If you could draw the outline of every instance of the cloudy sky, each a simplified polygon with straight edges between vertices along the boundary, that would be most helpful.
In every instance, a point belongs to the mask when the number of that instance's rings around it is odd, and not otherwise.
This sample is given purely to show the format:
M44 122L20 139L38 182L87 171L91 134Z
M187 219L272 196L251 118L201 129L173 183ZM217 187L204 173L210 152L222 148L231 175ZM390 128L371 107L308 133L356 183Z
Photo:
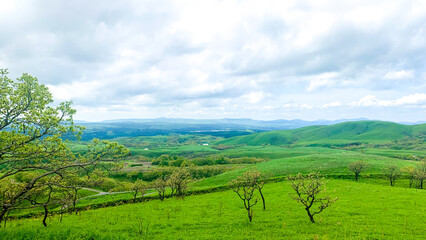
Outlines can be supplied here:
M56 101L72 100L78 112L76 119L93 121L108 119L168 117L189 118L303 119L307 120L364 118L397 121L426 121L426 1L373 1L313 1L198 1L106 1L0 0L0 67L9 69L10 77L16 78L25 71L49 87Z

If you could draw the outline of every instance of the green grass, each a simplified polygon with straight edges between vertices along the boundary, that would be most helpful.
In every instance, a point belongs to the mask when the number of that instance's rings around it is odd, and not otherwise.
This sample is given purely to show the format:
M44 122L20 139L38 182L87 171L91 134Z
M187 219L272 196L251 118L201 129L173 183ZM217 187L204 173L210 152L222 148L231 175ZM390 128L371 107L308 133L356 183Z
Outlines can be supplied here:
M59 215L49 218L47 228L43 227L40 219L27 219L8 222L7 227L0 229L0 239L71 239L426 239L426 232L424 225L426 202L426 193L422 190L368 184L345 180L330 180L327 184L328 194L340 198L335 204L316 217L317 223L310 223L303 207L288 196L292 191L288 182L265 184L264 191L267 203L267 211L261 211L261 203L255 206L253 223L249 223L241 201L233 191L227 191L187 197L183 200L179 199L167 199L163 202L158 200L82 212L78 215L64 215L63 223L59 223ZM140 221L146 233L139 235L137 229L141 226Z
M366 154L378 155L383 156L394 158L410 160L421 159L426 159L426 151L405 150L382 149L372 148L365 148L367 149L357 150L359 152L363 152Z
M348 176L353 174L348 171L349 163L360 160L365 161L368 165L368 169L362 174L381 174L383 168L391 163L401 167L409 165L414 166L416 162L376 155L364 154L357 152L323 148L302 148L306 150L305 155L295 156L290 156L295 153L289 148L290 157L286 157L269 160L246 168L238 169L205 179L194 183L193 187L203 187L207 188L213 186L218 186L223 185L250 169L254 168L273 177L285 176L287 175L301 173L308 173L314 171L320 172L322 174L329 175ZM281 148L285 157L285 148Z
M426 131L426 124L416 125L403 125L391 122L371 121L359 121L357 122L348 122L327 126L312 126L289 130L272 131L230 138L219 141L218 144L239 145L237 144L258 145L262 145L266 144L275 145L295 144L302 145L311 144L326 145L358 143L386 143L406 137L411 137L421 135L425 135Z

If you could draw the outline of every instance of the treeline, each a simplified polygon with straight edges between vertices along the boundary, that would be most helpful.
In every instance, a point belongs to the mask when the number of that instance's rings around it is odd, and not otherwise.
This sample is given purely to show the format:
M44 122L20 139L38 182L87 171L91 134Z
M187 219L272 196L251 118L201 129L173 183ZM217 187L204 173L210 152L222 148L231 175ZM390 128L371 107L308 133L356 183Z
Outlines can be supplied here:
M186 166L210 166L214 165L237 164L255 164L264 161L264 159L257 158L253 157L246 157L230 158L225 156L215 155L203 157L199 157L190 159L180 156L163 155L151 161L152 165L165 166L181 167Z
M397 179L401 178L404 174L409 181L409 188L415 187L423 189L424 182L426 178L426 161L422 160L416 167L412 166L406 166L402 168L397 165L393 164L386 165L382 170L383 177L388 180L391 186L394 186ZM356 161L349 164L348 167L349 171L354 172L355 180L358 181L360 177L362 172L363 172L368 168L368 164L363 161Z
M169 176L174 172L177 167L164 167L156 169L155 171L137 171L128 173L122 172L110 172L110 178L114 179L121 181L135 181L139 179L149 182L155 181L156 179ZM185 167L188 171L192 179L199 179L211 177L234 169L233 167L225 166L189 166ZM101 184L100 188L108 190L108 186L102 186ZM117 180L116 184L120 184Z

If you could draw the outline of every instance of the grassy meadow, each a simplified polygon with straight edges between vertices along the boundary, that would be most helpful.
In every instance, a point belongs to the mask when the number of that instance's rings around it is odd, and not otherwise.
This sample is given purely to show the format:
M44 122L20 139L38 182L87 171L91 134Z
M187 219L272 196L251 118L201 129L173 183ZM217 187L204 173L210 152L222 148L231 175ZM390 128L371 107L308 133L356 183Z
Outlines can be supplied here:
M82 212L78 215L65 215L61 223L58 215L49 218L47 227L42 226L39 219L26 219L8 222L6 227L0 231L0 239L33 239L35 235L39 239L424 239L426 235L424 220L426 216L426 194L423 190L384 186L348 180L329 180L327 184L327 193L334 197L338 197L338 201L316 217L317 223L311 224L302 206L288 195L293 192L288 181L266 184L264 188L267 209L263 212L260 201L254 208L254 222L249 222L241 201L233 191L218 192L186 197L184 200L180 199L152 200L148 202L124 205Z

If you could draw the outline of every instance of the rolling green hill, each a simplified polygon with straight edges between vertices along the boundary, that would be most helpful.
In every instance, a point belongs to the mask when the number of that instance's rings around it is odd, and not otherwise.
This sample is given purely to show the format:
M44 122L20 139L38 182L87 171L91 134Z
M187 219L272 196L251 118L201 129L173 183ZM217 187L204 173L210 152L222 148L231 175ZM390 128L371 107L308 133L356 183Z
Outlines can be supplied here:
M312 126L291 130L284 130L265 132L243 136L239 136L219 141L218 144L239 145L237 144L256 145L262 145L266 144L275 145L298 144L312 144L316 143L320 144L331 143L347 144L356 143L376 143L389 142L402 139L406 137L422 137L426 136L426 124L414 125L404 125L391 122L373 121L358 121L354 122L349 122L341 123L329 126Z

